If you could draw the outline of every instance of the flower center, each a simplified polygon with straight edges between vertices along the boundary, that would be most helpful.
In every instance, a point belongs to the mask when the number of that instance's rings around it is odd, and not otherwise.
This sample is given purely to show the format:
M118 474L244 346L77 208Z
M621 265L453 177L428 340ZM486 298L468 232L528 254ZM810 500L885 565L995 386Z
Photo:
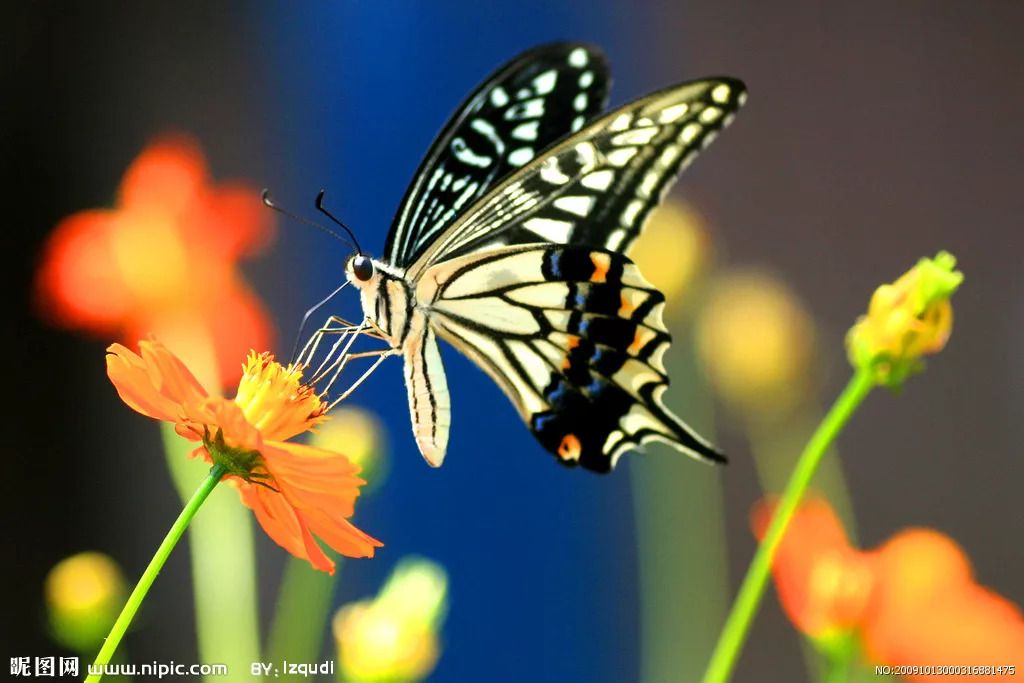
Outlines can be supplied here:
M235 399L248 422L258 429L265 438L282 441L311 429L324 420L327 405L322 402L314 388L301 383L302 368L290 365L286 367L275 361L271 354L250 352L243 369L243 374Z

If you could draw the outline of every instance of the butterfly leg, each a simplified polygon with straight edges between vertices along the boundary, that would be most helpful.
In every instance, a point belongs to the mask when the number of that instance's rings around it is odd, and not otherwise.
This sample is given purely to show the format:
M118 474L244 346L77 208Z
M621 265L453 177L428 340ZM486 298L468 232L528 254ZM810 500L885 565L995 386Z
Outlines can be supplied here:
M378 356L372 365L351 385L341 394L336 398L332 400L328 407L328 410L332 409L344 400L370 376L385 359L394 355L399 351L390 348L381 350L365 352L350 355L345 360L363 357L367 357ZM344 361L339 367L323 392L325 393L329 390L341 372L344 366Z

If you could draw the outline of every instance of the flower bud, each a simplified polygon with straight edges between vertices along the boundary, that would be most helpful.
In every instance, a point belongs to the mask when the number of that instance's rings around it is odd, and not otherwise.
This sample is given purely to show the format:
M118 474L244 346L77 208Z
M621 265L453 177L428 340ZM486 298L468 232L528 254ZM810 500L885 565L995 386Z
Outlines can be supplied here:
M950 299L963 280L963 273L954 270L956 259L947 252L941 252L933 259L924 258L894 283L880 286L872 296L867 314L860 317L847 336L847 348L850 361L855 368L870 371L878 383L898 388L908 376L923 369L922 357L942 350L951 332L953 315Z
M376 598L347 605L337 612L333 620L333 630L338 647L341 679L350 683L410 682L422 680L434 669L440 653L439 630L447 609L447 575L439 565L423 559L404 559L396 568Z

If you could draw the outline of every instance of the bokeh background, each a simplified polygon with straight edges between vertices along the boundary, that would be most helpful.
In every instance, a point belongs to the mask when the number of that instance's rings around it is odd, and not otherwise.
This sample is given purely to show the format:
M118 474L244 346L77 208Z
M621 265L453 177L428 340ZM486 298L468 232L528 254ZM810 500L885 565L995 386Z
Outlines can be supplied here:
M1018 603L1024 602L1024 516L1021 512L1024 292L1020 269L1024 92L1018 87L1024 64L1024 5L1010 1L862 3L652 2L523 0L514 3L398 2L274 3L11 3L6 7L0 136L4 142L6 324L2 344L4 433L2 441L5 602L1 641L10 656L59 653L46 633L41 578L58 559L83 549L106 551L135 578L179 508L154 427L123 408L104 375L103 344L46 326L31 305L31 283L43 239L63 216L110 203L124 169L153 136L169 131L189 132L204 146L215 178L246 178L293 207L307 207L320 187L370 251L377 253L412 172L448 114L488 71L527 47L553 39L582 39L602 45L614 66L613 105L673 82L717 73L745 79L752 96L732 128L687 172L673 193L704 216L718 267L755 267L781 278L809 312L816 326L813 380L823 400L837 393L848 375L842 337L874 288L940 247L955 252L968 279L956 299L956 329L948 349L898 395L874 394L841 438L842 463L862 543L871 547L906 525L932 526L958 539L973 560L979 580ZM434 680L636 680L642 655L638 549L631 475L673 455L663 451L627 459L607 478L556 467L534 441L498 389L465 359L445 349L455 418L448 460L438 472L424 465L411 440L400 362L387 363L352 401L381 416L393 461L388 481L358 509L357 522L387 544L376 560L346 563L334 601L339 604L374 593L400 556L416 552L440 562L450 574L450 610ZM272 312L285 352L302 311L340 282L344 249L296 223L284 223L273 248L245 271ZM181 551L161 576L129 641L132 661L195 661L187 553ZM717 441L733 457L721 478L727 578L734 588L754 551L747 513L761 494L743 421L725 408L713 416ZM743 656L736 680L803 680L807 675L798 639L770 596ZM259 533L261 613L267 619L285 554ZM335 309L354 318L357 302L344 296ZM720 478L685 462L695 482ZM692 422L711 428L710 412ZM697 624L714 635L720 623Z

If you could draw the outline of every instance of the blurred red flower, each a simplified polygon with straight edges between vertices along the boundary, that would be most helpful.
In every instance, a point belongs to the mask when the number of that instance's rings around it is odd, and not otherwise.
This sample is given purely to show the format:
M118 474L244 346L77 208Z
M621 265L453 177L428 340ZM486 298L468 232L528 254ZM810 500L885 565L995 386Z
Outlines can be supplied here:
M869 662L891 665L1012 665L1024 671L1024 616L1018 606L975 582L968 557L951 538L931 529L909 529L899 532L875 550L862 551L851 546L836 514L825 500L811 498L797 512L778 549L772 572L783 610L798 629L817 640L850 633L856 635ZM754 534L762 539L775 508L775 501L764 500L754 507L751 517ZM965 676L922 675L905 677L914 681L965 680Z
M150 144L128 168L120 185L116 208L87 210L71 215L58 224L44 248L36 279L37 303L44 316L59 325L104 337L117 336L130 342L155 333L206 378L217 368L221 385L232 385L239 377L237 360L250 348L270 348L273 331L259 299L250 290L237 268L238 261L262 250L273 231L272 215L261 204L256 190L241 183L212 184L199 146L187 137L169 137Z
M372 557L381 543L349 523L359 491L365 481L358 477L359 468L340 453L288 441L311 430L326 419L326 406L313 388L301 383L302 367L279 365L270 354L250 352L234 400L208 394L181 360L160 343L152 340L139 342L140 355L117 343L108 348L107 372L120 397L132 409L151 418L174 423L178 434L200 444L191 455L226 466L225 480L238 487L243 503L252 509L262 527L273 540L295 556L309 561L314 568L333 574L335 565L318 544L317 537L335 550L349 557Z

